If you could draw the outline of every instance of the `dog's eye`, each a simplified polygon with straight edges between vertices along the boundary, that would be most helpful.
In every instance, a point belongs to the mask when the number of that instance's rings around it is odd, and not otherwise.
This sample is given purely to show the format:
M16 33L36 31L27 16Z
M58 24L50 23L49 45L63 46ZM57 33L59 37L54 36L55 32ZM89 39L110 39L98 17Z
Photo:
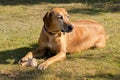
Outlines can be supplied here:
M68 20L70 17L71 16L67 16Z
M58 16L58 19L63 19L63 16Z

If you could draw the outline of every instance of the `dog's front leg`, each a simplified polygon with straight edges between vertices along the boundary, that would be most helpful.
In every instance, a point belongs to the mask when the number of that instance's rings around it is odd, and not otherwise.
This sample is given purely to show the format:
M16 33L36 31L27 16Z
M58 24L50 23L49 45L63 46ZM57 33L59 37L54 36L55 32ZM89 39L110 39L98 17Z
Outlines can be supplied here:
M39 71L40 70L44 70L45 69L51 64L55 63L55 62L64 60L66 57L66 52L62 51L60 52L56 55L50 58L49 58L44 62L38 66Z
M44 50L46 49L37 48L36 50L29 52L19 61L19 64L23 66L26 66L27 63L35 57L40 57L44 56L46 51Z

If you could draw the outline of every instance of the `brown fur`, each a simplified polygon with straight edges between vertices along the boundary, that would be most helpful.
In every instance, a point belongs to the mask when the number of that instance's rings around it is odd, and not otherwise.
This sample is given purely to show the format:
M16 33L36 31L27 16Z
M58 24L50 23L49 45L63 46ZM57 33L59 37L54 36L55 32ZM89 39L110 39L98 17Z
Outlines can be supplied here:
M44 26L41 32L39 39L39 48L33 51L28 53L25 57L22 58L23 64L24 62L24 60L29 60L27 59L32 58L38 56L44 56L46 53L46 49L48 49L49 48L51 52L55 52L57 54L54 56L49 58L44 62L38 66L38 70L39 69L41 70L46 68L51 64L55 62L64 60L66 57L66 53L68 53L79 52L79 51L88 49L94 46L101 48L105 47L106 40L107 36L103 27L103 26L95 21L91 20L87 20L71 22L69 20L67 17L68 17L68 15L65 9L61 8L53 8L51 11L47 12L43 19L44 23ZM61 32L61 29L66 30L68 25L73 25L74 28L73 29L71 32ZM59 20L61 20L61 18L59 19L57 18L62 17L58 15L62 15L63 18L63 22Z

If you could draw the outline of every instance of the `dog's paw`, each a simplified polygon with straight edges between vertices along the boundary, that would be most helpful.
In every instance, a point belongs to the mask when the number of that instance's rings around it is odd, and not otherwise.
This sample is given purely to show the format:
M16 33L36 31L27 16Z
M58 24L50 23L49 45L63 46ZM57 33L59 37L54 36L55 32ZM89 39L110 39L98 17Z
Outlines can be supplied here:
M45 63L40 64L38 67L39 70L45 70L48 66L48 64L44 62Z

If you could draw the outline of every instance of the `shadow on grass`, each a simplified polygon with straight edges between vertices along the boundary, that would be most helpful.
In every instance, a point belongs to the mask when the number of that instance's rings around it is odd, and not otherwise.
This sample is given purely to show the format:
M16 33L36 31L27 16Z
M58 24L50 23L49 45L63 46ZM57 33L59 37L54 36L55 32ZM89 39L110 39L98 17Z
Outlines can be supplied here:
M97 78L98 79L111 80L119 80L120 78L120 74L116 74L106 73L98 73L94 75L88 75L83 77L86 77L88 80L89 78L92 79L90 78L95 79Z
M0 0L0 5L28 5L29 4L30 5L44 3L51 3L55 4L62 3L90 3L101 2L98 0L93 0L95 1L91 0L90 1L88 0ZM107 2L105 0L102 2Z
M74 9L70 9L69 12L72 13L80 13L90 15L97 15L101 13L111 12L109 10L99 9L94 9L96 8L91 9L87 9L81 8L83 9L75 8Z
M66 1L62 0L1 0L0 3L2 5L28 5L29 4L30 5L44 3L44 4L47 3L56 3L54 4L63 3L67 3L76 2L74 3L78 2L82 2L82 0L64 0Z
M97 80L95 79L106 80L119 80L120 78L120 73L116 73L116 74L109 73L97 72L93 75L94 74L77 74L73 71L74 72L70 71L71 72L67 71L67 69L63 71L59 71L59 72L53 69L52 70L48 68L49 69L47 69L43 71L37 70L39 69L32 69L20 71L16 71L11 74L15 76L11 76L10 74L4 75L2 75L2 78L0 77L1 80L3 78L4 79L6 78L10 80L87 80L91 79L90 80L92 79Z
M110 51L105 51L102 49L104 51L99 50L101 49L89 49L89 50L78 52L80 53L70 54L67 56L68 60L73 61L77 59L83 60L96 61L108 59L106 58L110 56ZM96 53L94 52L97 50L98 50ZM116 60L118 60L117 58Z
M69 11L69 12L74 14L75 13L80 13L88 15L98 15L102 13L106 13L110 12L114 13L112 12L120 12L120 7L119 9L120 5L119 4L119 7L115 6L117 7L112 7L108 9L100 8L93 8L95 7L89 8L73 8L67 11Z
M102 1L98 0L0 0L0 5L30 5L37 4L50 3L56 4L63 3L83 3L87 4L100 3L112 2L115 3L120 3L120 1L118 0L100 0Z
M120 11L120 7L119 3L116 2L114 4L114 0L112 4L111 3L109 4L109 1L102 0L104 1L100 2L99 0L94 0L96 1L90 0L91 1L87 0L64 0L66 1L62 0L0 0L0 5L5 5L3 6L10 5L28 5L41 4L45 4L46 5L48 3L56 4L63 3L65 4L70 3L79 3L88 4L93 7L91 8L93 9L87 9L81 8L83 9L79 8L81 9L77 8L73 8L69 10L69 12L74 13L80 13L90 15L97 15L101 13L114 12L119 12ZM96 3L101 3L96 6L100 5L99 6L99 7L103 7L99 9L94 6L94 4L98 4ZM106 9L105 10L105 5L102 5L105 3L105 4L110 6L107 6L110 8ZM115 0L117 1L119 0ZM117 3L117 5L115 4Z
M101 79L108 80L119 80L120 78L120 74L116 74L106 73L99 72L94 75L88 75L86 74L85 76L83 75L76 74L78 75L75 74L74 76L74 73L72 73L64 71L64 73L61 73L57 76L60 77L62 76L64 78L66 77L66 80L67 80L67 78L70 79L74 78L72 79L77 80L87 80L91 79L89 80L94 79L94 80L98 79L103 80ZM63 80L64 80L64 79L60 78Z
M10 63L9 60L14 60L13 63L19 62L17 61L22 57L28 52L37 48L39 46L37 44L33 44L33 45L30 46L32 47L25 47L19 48L12 50L1 51L0 54L0 64L9 64Z
M79 74L75 74L77 73L66 71L68 70L58 72L54 70L55 71L52 71L48 69L49 70L40 71L36 69L34 69L27 71L23 71L18 74L20 75L17 75L16 79L19 80L29 80L27 79L32 80L40 80L38 79L44 80L48 80L46 79L51 80L59 80L57 79L64 80L70 80L68 79L75 80L83 80L96 79L94 80L99 79L100 79L103 80L101 79L108 80L119 80L120 78L120 74L118 73L114 74L110 73L106 73L98 72L94 75L90 74L92 75L84 74L85 75Z

